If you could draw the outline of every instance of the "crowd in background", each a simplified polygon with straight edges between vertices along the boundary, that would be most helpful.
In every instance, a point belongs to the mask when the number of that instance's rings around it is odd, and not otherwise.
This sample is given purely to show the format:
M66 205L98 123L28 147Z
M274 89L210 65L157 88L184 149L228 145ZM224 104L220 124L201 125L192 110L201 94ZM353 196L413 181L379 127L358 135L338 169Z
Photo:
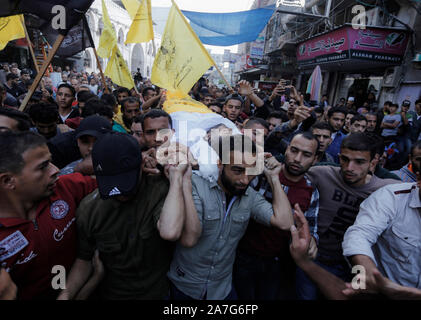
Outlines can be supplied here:
M421 206L418 185L421 162L421 100L387 101L380 107L371 93L365 101L358 101L352 96L332 102L324 95L320 101L312 101L310 95L298 92L294 86L282 79L272 92L256 89L247 81L241 80L232 89L211 84L202 77L190 91L190 96L230 121L242 132L252 132L239 138L243 145L249 136L256 152L259 146L259 137L264 137L265 171L259 176L246 175L246 163L221 164L218 183L212 183L196 175L193 163L170 165L159 161L158 151L170 138L173 127L171 116L163 110L167 91L155 86L138 72L134 74L135 88L118 87L107 77L104 86L99 74L58 67L44 77L23 112L18 110L36 75L13 64L4 63L0 76L0 248L0 297L3 289L23 299L50 298L73 299L240 299L253 300L347 298L358 297L379 298L420 298L421 251L421 217L415 213ZM65 265L67 272L67 287L59 293L51 288L52 265ZM351 270L353 265L362 265L366 270L367 291L352 288L349 284L356 275ZM237 149L234 136L225 125L214 127L221 142L228 141L232 153L246 151ZM190 159L189 152L180 147L175 150Z

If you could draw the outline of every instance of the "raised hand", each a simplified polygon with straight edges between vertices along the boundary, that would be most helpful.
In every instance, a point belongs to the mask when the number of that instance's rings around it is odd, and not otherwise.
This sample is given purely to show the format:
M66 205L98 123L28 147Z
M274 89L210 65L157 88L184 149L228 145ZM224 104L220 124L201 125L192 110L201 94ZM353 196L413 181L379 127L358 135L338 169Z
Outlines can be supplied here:
M308 254L312 237L310 233L308 223L298 203L294 205L294 215L295 227L293 224L290 229L291 233L292 241L290 245L290 252L295 262L299 265L306 262L310 260Z

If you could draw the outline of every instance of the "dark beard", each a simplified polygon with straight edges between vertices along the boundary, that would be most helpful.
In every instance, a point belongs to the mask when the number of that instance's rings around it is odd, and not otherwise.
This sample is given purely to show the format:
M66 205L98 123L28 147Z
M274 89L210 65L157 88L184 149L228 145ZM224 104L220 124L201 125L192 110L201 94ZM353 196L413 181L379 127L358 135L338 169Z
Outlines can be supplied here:
M290 164L286 162L285 163L285 168L288 173L293 176L299 176L305 173L307 171L303 168L300 169L302 170L297 171L292 171L290 167Z
M221 177L221 182L225 188L227 190L228 190L231 195L236 196L240 196L244 195L244 194L247 189L248 188L242 189L237 188L234 184L232 184L226 176L223 168L222 172Z

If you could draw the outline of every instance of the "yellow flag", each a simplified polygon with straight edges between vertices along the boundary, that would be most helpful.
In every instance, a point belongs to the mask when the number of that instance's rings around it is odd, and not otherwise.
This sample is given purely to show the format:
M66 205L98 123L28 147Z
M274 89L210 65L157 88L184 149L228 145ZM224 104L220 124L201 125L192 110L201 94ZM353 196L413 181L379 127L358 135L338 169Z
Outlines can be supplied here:
M125 43L134 43L147 42L154 39L153 27L152 23L151 10L151 0L142 0L142 1L137 10L137 11L127 35Z
M120 86L125 87L129 89L133 88L135 85L133 79L125 61L124 60L120 51L117 45L115 45L112 51L112 55L108 62L106 69L104 73L107 76L111 78L114 83Z
M134 20L140 4L139 0L122 0L123 4L127 11L130 16L131 19Z
M112 53L113 48L117 45L117 40L116 35L110 20L106 6L104 0L102 0L103 22L103 30L99 41L99 45L97 51L98 55L103 58L109 58Z
M186 96L189 91L198 79L215 63L174 2L173 2L162 38L161 46L158 52L153 65L151 79L152 83L171 91L178 91Z
M0 50L4 49L9 41L22 38L25 38L25 34L23 25L24 21L23 19L23 15L15 15L13 16L9 16L0 18Z

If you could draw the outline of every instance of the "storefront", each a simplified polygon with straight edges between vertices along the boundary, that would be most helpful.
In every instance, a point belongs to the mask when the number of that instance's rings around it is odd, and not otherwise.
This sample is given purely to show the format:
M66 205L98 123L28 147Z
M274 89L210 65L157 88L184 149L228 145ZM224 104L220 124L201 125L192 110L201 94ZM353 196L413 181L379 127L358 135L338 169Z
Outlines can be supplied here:
M350 25L343 26L327 33L322 34L297 44L297 63L301 72L301 90L304 88L313 70L318 64L321 68L323 76L322 93L327 94L330 102L334 105L342 98L354 97L357 106L362 105L371 92L379 101L382 88L385 84L385 73L393 67L401 64L408 44L409 34L406 30L396 28L368 27L364 29L355 29Z

